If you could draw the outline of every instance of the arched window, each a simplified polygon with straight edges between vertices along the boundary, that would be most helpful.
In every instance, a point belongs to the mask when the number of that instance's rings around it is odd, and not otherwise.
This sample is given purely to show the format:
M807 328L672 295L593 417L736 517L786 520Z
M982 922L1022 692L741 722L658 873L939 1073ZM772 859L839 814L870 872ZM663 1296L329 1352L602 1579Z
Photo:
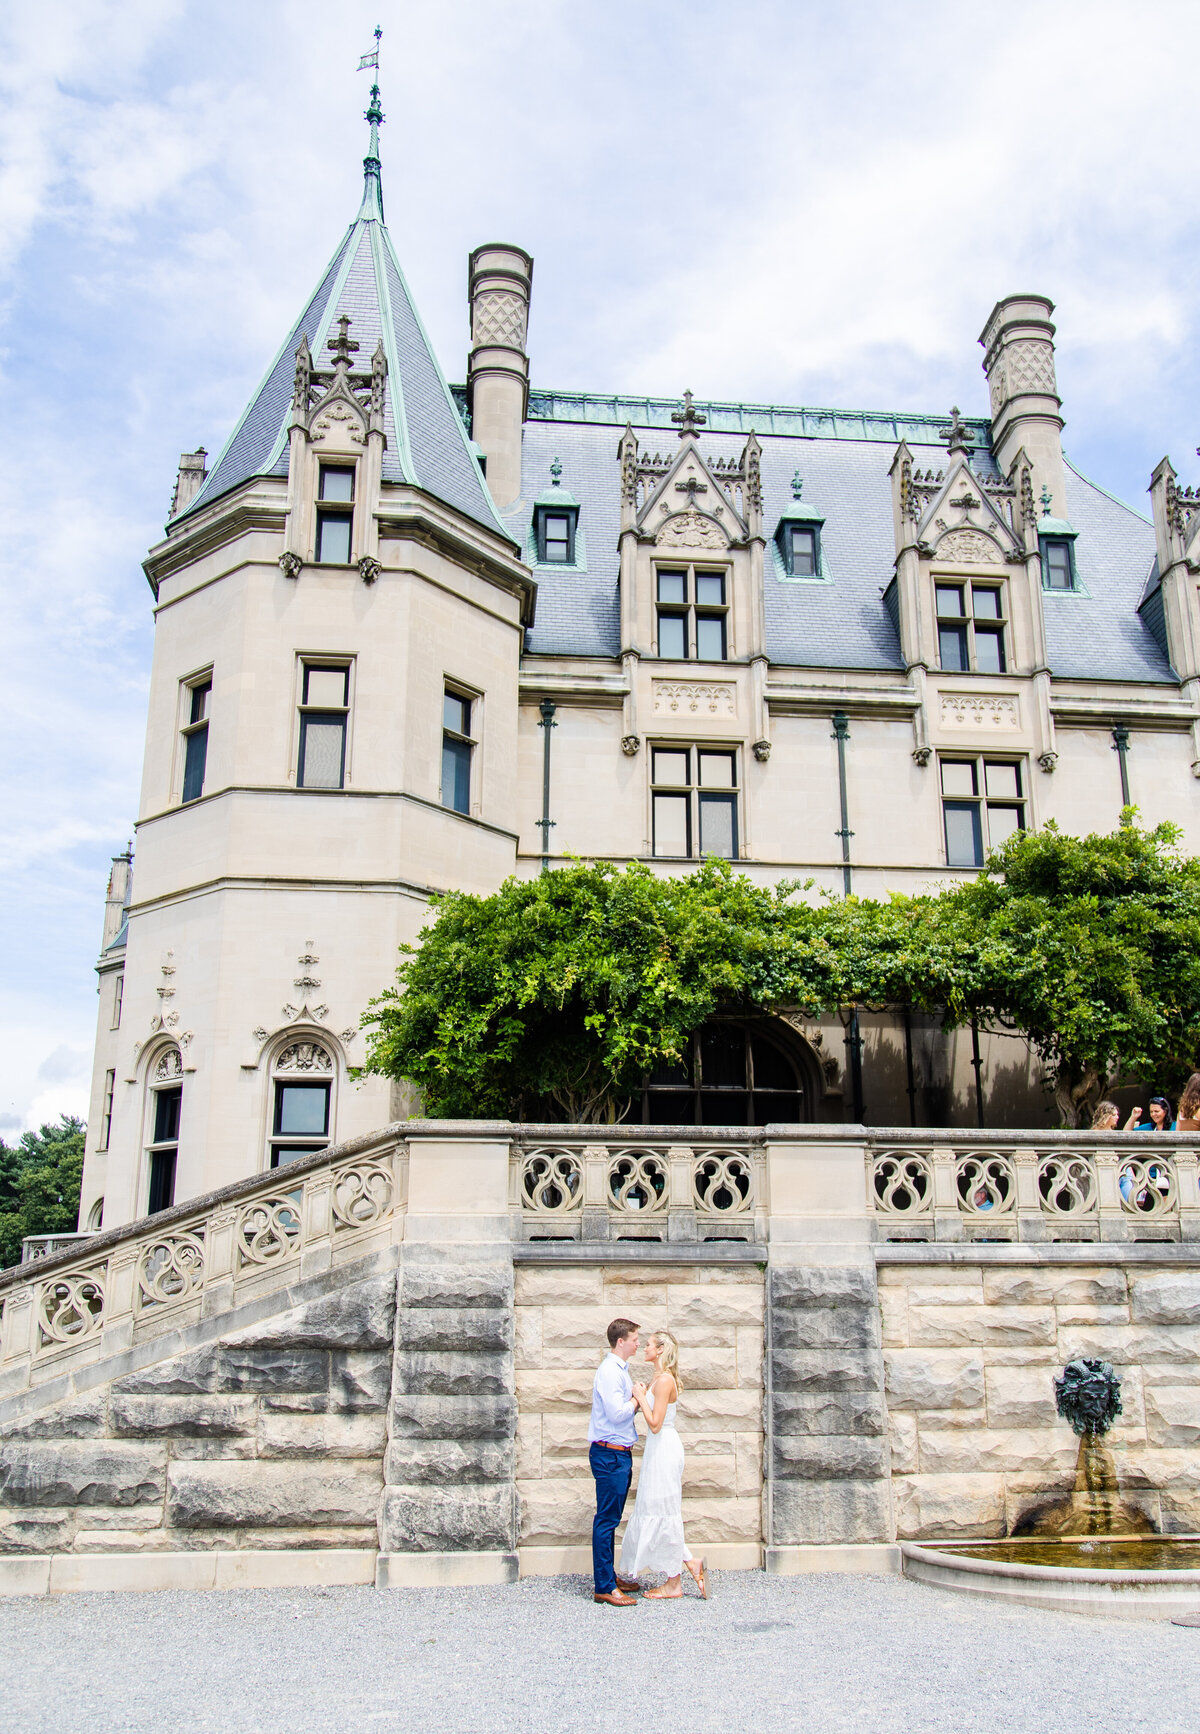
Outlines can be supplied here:
M182 1058L178 1047L171 1046L161 1050L151 1064L149 1082L147 1123L148 1213L152 1214L170 1207L174 1203L183 1088Z
M277 1051L271 1069L271 1091L268 1163L272 1169L323 1149L330 1142L333 1123L333 1088L337 1072L331 1049L321 1042L308 1039L291 1040Z
M744 1022L731 1019L712 1019L693 1035L683 1065L659 1068L644 1080L641 1117L644 1124L719 1125L764 1125L770 1122L802 1122L815 1120L819 1073L814 1057L810 1064L798 1041L771 1020Z

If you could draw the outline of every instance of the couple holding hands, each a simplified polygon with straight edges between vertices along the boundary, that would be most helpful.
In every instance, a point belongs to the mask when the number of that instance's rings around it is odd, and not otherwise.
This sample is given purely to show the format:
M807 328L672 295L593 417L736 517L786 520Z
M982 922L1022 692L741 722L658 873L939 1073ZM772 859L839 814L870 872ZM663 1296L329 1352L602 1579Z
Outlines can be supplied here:
M649 1337L643 1354L655 1374L648 1384L633 1382L627 1366L639 1350L639 1326L629 1319L617 1318L607 1328L609 1351L595 1375L589 1433L589 1460L596 1487L596 1514L593 1525L594 1601L617 1607L633 1607L643 1573L665 1573L666 1583L643 1591L647 1599L679 1599L682 1595L682 1570L685 1564L702 1597L708 1598L706 1563L694 1559L684 1541L681 1504L684 1451L674 1424L679 1385L679 1347L668 1331L658 1330ZM635 1420L639 1410L645 1418L647 1431L634 1513L623 1540L619 1571L614 1571L614 1542L632 1479L632 1453L638 1442Z

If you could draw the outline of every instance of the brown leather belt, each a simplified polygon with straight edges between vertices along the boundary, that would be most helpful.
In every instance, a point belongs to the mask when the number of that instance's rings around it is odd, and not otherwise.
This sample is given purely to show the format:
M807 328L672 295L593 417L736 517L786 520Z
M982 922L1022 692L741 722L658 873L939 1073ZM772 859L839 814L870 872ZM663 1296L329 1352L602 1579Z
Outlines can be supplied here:
M631 1453L632 1447L628 1445L620 1444L616 1444L608 1441L598 1440L593 1442L601 1447L621 1452Z

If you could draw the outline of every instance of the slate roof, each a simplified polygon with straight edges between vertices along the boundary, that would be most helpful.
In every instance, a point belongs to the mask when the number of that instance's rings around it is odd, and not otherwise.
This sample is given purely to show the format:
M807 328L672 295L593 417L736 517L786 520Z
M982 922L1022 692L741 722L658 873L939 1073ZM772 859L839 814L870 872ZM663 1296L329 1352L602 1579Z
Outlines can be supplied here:
M355 370L369 375L371 354L382 336L388 363L385 403L385 449L382 472L384 480L418 486L494 532L505 534L459 415L420 320L383 219L375 178L369 174L362 206L205 481L176 524L257 475L287 475L289 458L287 426L290 417L296 350L307 335L317 370L329 368L328 342L342 313L351 317L349 336L359 343Z
M803 501L822 515L822 575L814 581L788 578L773 542L768 542L765 570L767 654L775 664L888 672L903 669L897 631L883 596L895 568L889 469L899 440L906 440L920 469L944 469L947 449L936 437L946 417L697 402L709 419L698 441L706 459L737 457L752 428L761 441L765 531L770 537L792 499L792 473L803 475ZM628 420L645 450L675 453L678 431L669 418L678 401L532 390L524 437L521 500L504 518L532 561L531 504L545 490L554 458L562 463L562 485L580 501L579 539L587 551L571 568L537 565L538 607L527 645L532 653L590 656L619 655L618 544L620 513L618 441ZM1068 510L1075 531L1080 594L1044 596L1051 671L1061 676L1144 682L1175 680L1141 604L1155 553L1152 524L1070 468ZM972 464L981 474L996 475L987 421L967 422L973 441Z

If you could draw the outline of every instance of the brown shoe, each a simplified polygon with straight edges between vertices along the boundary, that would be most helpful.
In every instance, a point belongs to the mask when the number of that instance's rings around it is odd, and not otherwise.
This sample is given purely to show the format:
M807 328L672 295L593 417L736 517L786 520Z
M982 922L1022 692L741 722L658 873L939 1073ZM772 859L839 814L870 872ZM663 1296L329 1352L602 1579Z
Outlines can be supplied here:
M641 1587L637 1580L628 1580L623 1578L618 1574L616 1577L616 1582L619 1590L627 1594L636 1594L641 1591Z
M594 1594L594 1602L603 1603L616 1607L631 1607L637 1605L635 1598L624 1593L620 1589L612 1592Z

